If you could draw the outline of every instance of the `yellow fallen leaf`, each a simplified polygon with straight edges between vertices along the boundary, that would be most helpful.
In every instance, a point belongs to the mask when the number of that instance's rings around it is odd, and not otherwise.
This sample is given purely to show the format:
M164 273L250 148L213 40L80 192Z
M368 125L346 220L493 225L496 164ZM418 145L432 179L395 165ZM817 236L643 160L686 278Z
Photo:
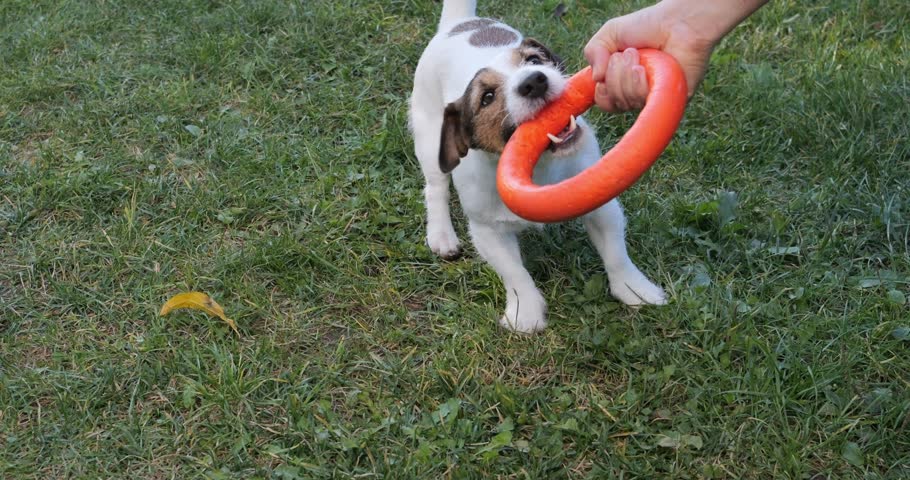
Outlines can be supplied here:
M213 299L204 293L198 292L189 292L176 295L167 301L162 307L159 313L160 316L164 316L176 309L190 309L201 310L220 318L239 336L240 334L235 322L226 316L222 307Z

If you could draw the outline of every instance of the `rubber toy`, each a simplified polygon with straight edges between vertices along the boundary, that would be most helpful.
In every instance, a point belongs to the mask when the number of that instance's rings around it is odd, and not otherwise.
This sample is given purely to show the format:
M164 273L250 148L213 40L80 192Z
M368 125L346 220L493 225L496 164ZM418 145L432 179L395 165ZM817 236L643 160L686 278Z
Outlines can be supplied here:
M500 195L507 207L520 217L537 222L560 222L581 216L610 201L635 183L656 160L670 142L682 118L687 100L686 80L680 66L672 56L657 50L640 49L640 63L644 68L650 90L645 103L635 122L618 143L596 163L577 175L555 184L538 186L532 182L533 170L540 156L550 143L547 133L555 134L566 128L572 115L581 115L593 105L595 87L590 66L570 78L563 94L540 111L535 118L520 125L507 143L500 158L497 173L497 185Z

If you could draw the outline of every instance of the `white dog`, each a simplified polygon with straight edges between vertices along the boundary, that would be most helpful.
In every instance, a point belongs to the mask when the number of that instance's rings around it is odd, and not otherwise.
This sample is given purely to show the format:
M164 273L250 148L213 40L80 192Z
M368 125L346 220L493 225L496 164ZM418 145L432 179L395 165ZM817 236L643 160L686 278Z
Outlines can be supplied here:
M476 0L445 0L437 33L418 62L408 116L414 138L415 152L425 177L425 197L427 213L427 243L433 252L448 259L459 254L459 241L450 218L449 176L451 172L476 250L500 275L507 293L507 306L500 323L511 330L528 333L546 327L546 303L523 264L516 233L536 224L516 216L503 204L496 187L497 159L517 125L533 117L543 106L559 96L566 84L560 59L540 43L497 21L475 16ZM624 216L616 199L583 217L584 226L605 264L611 295L628 305L667 303L664 291L644 276L628 257L624 236ZM534 169L535 184L556 183L581 171L598 160L602 154L593 131L580 116L558 135L550 135L551 144Z

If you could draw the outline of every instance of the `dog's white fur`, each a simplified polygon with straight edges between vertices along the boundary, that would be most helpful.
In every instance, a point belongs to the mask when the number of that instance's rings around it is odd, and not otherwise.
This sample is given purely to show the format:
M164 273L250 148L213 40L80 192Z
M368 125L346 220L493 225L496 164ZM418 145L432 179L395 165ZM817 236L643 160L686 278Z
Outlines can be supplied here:
M450 29L475 17L476 0L445 0L438 30L421 57L415 72L415 82L410 104L409 121L414 137L415 151L425 177L425 197L427 213L427 242L432 251L443 257L458 255L459 241L450 218L449 175L442 172L439 161L441 132L446 105L460 98L477 72L484 68L492 69L506 76L506 109L517 125L531 117L547 102L559 95L565 84L565 78L555 67L540 65L514 65L512 53L522 40L520 32L500 23L495 26L515 32L517 40L505 46L477 48L468 42L469 35L450 35ZM478 252L501 276L507 295L506 310L499 323L508 329L528 333L543 329L546 325L546 302L523 265L517 233L531 226L541 226L518 217L503 204L496 187L497 154L471 148L452 174L462 208L468 219L471 238ZM665 292L641 273L628 256L624 236L625 220L619 203L614 200L582 218L583 223L604 263L612 295L627 305L666 304ZM538 184L556 183L585 169L600 158L600 148L592 130L582 118L577 118L583 137L578 139L569 153L545 153L535 168L534 181ZM550 87L545 98L534 102L517 94L515 88L529 73L541 70L547 77Z

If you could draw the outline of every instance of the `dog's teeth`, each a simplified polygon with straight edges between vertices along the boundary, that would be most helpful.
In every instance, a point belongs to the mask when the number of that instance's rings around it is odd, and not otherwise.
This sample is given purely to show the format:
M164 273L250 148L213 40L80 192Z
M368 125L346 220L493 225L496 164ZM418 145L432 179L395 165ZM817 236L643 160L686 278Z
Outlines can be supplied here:
M558 137L552 134L548 133L547 135L550 140L554 143L558 144L563 142L563 139L561 139Z
M570 118L570 126L569 131L574 131L576 128L576 119L574 115L571 115Z

